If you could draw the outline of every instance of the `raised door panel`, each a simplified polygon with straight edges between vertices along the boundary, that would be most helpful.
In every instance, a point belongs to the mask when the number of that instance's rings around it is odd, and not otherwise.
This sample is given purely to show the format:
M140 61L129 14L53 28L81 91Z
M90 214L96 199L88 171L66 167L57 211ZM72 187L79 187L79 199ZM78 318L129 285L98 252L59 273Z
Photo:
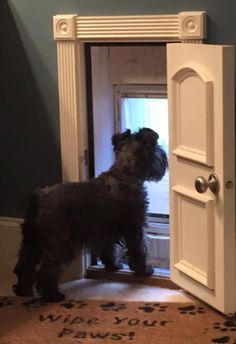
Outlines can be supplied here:
M178 70L177 72L173 77L173 95L176 105L172 114L173 121L172 125L176 130L173 131L173 154L182 157L205 164L209 166L213 166L213 145L212 141L213 137L213 113L212 102L213 82L204 70L203 72L198 64L191 68L187 67Z

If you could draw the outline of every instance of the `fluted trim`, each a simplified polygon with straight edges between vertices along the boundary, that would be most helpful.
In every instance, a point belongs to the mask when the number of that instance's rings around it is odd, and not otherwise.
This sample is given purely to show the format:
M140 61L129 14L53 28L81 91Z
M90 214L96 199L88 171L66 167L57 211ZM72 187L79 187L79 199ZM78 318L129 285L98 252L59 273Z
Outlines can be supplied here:
M117 16L95 17L86 17L78 16L76 19L76 37L79 39L122 39L135 39L146 38L150 39L152 38L156 39L160 38L162 39L166 38L179 39L179 15L155 15L153 16Z
M61 146L62 168L63 180L72 181L79 180L79 162L77 157L79 157L78 132L78 110L77 87L77 79L76 56L76 47L74 42L68 42L60 41L57 45L58 67L59 100L60 116Z

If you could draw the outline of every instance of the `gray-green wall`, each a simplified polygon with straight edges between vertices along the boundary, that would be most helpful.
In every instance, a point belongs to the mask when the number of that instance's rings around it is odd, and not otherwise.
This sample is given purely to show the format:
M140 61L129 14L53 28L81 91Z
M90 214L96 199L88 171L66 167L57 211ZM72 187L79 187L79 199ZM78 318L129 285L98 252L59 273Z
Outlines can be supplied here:
M204 10L208 13L208 42L216 44L231 44L236 45L236 0L108 0L42 0L38 1L28 0L0 0L0 43L3 48L0 54L0 178L0 216L23 216L26 203L26 195L32 189L61 181L59 123L57 81L56 48L52 33L52 16L56 14L77 13L84 15L98 15L153 14L176 13L181 11Z

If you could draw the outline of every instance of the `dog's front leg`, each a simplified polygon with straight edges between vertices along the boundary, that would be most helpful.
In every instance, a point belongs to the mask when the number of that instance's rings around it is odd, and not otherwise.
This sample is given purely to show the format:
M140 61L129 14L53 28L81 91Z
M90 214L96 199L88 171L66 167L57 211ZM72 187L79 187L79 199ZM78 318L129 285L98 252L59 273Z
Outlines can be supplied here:
M137 232L136 230L134 234L134 232L130 231L125 237L126 242L128 250L129 264L130 269L135 272L136 275L143 276L149 276L153 274L154 270L151 266L147 265L146 260L147 256L147 252L146 245L145 245L142 231Z
M123 269L123 265L120 261L119 263L119 258L117 255L117 248L115 244L111 243L112 244L108 245L102 250L101 257L100 257L102 262L105 266L105 268L109 271L117 271L121 269Z

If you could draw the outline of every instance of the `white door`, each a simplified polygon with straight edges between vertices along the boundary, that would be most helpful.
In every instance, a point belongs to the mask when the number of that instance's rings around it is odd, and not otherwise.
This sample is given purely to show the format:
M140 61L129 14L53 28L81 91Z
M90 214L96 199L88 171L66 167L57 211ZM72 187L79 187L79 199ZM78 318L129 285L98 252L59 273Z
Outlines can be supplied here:
M170 201L171 259L171 279L178 285L225 314L236 310L236 268L235 245L235 153L234 118L234 48L230 46L221 46L190 44L168 44L167 55L168 91L170 131Z

